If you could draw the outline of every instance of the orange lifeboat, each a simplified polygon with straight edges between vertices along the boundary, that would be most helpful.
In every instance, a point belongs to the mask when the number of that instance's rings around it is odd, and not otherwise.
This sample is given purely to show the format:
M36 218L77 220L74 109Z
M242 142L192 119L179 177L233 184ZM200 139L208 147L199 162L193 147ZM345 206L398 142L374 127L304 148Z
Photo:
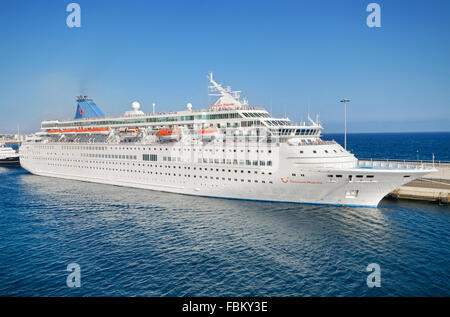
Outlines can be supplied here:
M210 141L214 140L217 136L218 134L218 130L214 128L207 128L205 129L200 129L200 131L199 132L203 141Z
M178 141L181 137L181 131L177 129L162 128L158 130L159 131L155 134L162 140L167 141Z

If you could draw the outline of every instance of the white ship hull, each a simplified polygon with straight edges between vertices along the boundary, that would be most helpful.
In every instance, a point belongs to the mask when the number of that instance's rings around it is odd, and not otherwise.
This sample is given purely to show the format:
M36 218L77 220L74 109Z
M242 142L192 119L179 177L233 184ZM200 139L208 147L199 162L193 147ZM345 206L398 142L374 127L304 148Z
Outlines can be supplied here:
M347 155L341 158L343 168L327 167L323 164L296 163L296 158L292 162L282 161L270 167L235 166L224 164L183 162L192 159L188 153L180 157L180 161L172 162L150 162L141 160L143 155L156 147L149 145L134 145L125 150L132 159L114 159L123 152L122 146L101 146L106 149L100 151L105 158L88 158L89 150L79 150L80 146L67 146L67 144L53 144L48 150L46 145L25 144L21 149L21 159L22 167L34 174L38 175L83 181L176 193L211 197L265 201L376 207L382 198L393 190L406 183L429 172L428 170L394 169L385 169L381 170L353 167L354 163ZM274 150L272 154L260 155L259 159L267 159L290 150L289 145L284 145ZM160 156L169 153L180 153L181 147L164 145Z

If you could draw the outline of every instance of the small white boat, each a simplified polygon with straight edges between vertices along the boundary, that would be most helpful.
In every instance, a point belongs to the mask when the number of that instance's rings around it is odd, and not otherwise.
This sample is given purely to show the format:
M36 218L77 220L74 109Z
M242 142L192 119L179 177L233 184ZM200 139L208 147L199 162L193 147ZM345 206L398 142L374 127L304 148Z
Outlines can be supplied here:
M20 166L19 154L13 149L14 148L4 146L4 144L0 144L0 167L16 167Z

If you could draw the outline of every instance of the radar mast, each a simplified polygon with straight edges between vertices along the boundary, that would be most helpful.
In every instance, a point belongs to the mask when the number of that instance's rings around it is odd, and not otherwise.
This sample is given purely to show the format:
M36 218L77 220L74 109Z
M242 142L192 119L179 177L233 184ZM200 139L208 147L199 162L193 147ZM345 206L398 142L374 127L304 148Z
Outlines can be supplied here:
M241 91L232 91L230 86L225 88L220 84L213 80L213 73L211 72L208 77L211 85L208 87L210 91L217 93L210 93L209 96L217 96L221 97L210 107L225 107L236 108L238 109L242 107L248 105L247 100L244 99L240 100L240 95Z

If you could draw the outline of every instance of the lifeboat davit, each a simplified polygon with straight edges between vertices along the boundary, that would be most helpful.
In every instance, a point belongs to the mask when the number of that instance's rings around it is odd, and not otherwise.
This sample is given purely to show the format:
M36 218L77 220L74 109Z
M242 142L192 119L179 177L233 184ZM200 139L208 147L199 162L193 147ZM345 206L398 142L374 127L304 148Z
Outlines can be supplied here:
M178 141L181 137L181 131L177 129L175 129L161 128L156 134L159 139L165 141Z
M205 129L201 129L199 132L201 136L202 140L208 142L213 140L217 137L218 133L218 130L214 128L207 128Z

